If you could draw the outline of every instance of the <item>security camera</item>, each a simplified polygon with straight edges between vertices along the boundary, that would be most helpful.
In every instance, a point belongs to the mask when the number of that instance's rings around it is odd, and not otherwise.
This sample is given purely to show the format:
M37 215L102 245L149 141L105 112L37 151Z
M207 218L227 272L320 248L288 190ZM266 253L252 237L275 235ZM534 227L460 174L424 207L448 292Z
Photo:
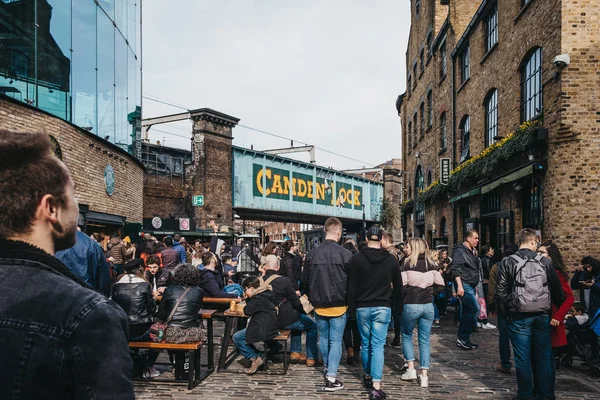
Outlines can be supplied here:
M562 69L566 67L570 64L570 58L569 54L563 54L556 56L553 62L554 66L559 69Z

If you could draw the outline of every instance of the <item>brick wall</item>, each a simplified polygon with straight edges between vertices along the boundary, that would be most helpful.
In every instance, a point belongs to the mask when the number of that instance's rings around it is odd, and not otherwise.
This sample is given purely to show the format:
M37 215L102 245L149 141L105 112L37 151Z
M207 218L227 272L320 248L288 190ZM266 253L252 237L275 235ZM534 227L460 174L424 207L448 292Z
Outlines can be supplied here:
M76 185L75 194L79 203L88 205L91 211L107 213L126 217L128 222L142 223L143 195L143 168L137 163L133 157L100 138L56 117L34 108L4 97L0 95L0 128L17 131L44 131L56 138L61 148L64 162L68 168ZM114 168L115 182L114 194L110 196L106 193L104 181L104 169L109 164Z

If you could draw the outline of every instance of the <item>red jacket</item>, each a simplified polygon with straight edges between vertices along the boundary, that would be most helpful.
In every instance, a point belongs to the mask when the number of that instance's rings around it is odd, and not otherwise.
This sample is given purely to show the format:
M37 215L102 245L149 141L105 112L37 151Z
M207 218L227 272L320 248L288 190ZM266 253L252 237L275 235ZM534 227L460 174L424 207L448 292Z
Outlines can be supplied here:
M557 327L551 327L551 334L552 348L564 347L567 343L564 320L567 313L574 303L574 296L567 279L562 272L557 270L557 274L559 278L565 297L564 301L560 307L552 306L552 318L561 322Z

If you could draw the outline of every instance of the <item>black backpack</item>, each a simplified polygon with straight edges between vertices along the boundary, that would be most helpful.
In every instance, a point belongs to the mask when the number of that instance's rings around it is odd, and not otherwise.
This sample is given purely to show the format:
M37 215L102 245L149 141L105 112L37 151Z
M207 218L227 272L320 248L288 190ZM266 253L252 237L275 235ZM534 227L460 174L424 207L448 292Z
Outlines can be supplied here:
M541 261L542 256L536 254L536 257L524 259L515 254L510 256L513 260L517 261L513 290L513 304L519 312L530 313L548 312L551 308L551 298L546 269Z

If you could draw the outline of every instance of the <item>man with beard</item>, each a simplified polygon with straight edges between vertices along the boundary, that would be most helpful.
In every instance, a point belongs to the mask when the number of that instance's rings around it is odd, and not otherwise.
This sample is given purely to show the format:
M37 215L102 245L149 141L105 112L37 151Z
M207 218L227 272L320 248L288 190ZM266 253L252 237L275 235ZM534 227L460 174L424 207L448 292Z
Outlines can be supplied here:
M0 346L0 398L41 399L133 399L132 366L127 340L128 329L126 315L116 304L93 290L54 256L55 252L69 248L75 244L78 214L78 205L74 195L74 184L65 165L52 152L52 144L45 133L20 133L0 130L0 281L0 331L2 338Z

